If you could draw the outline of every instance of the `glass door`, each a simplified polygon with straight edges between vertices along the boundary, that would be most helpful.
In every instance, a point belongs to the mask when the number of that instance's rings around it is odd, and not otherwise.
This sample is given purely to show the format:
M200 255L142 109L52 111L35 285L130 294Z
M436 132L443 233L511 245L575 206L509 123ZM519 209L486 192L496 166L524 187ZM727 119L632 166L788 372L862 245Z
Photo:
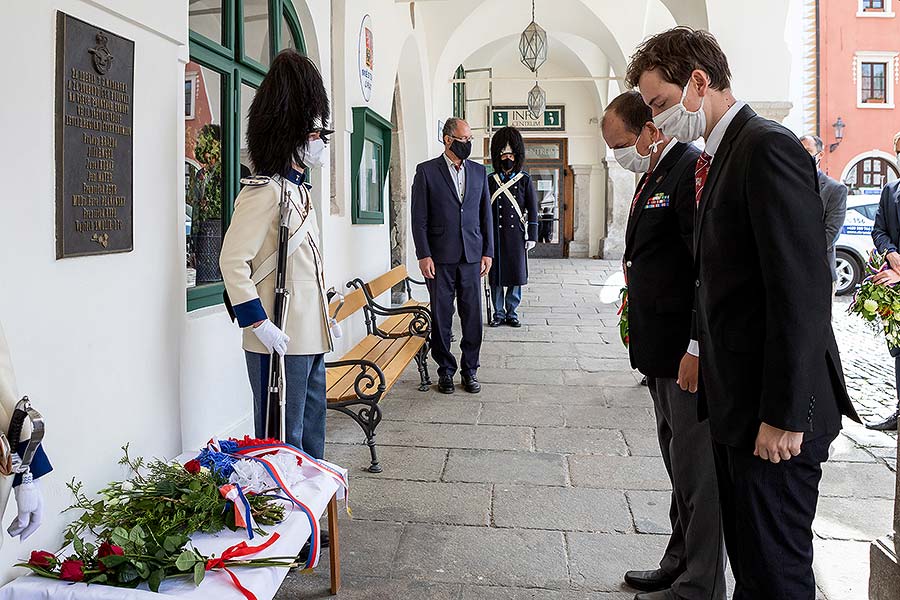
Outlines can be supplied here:
M538 244L528 255L535 258L564 258L567 254L566 226L568 202L566 196L566 187L564 181L566 166L566 139L547 140L525 139L526 159L524 168L531 176L538 200ZM529 221L533 220L529 214Z

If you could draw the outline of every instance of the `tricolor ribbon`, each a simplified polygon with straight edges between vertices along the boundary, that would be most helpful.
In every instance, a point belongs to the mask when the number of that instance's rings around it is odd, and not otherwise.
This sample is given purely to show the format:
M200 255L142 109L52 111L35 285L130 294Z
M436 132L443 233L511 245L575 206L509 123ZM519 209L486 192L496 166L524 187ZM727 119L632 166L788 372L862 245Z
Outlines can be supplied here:
M247 529L249 539L253 540L256 525L252 517L250 504L245 495L240 485L236 484L226 484L219 488L220 494L226 499L232 502L234 507L235 521L235 526Z
M264 544L256 546L248 546L246 542L242 542L228 548L223 552L221 557L213 557L207 560L205 568L206 571L221 569L225 571L231 578L234 585L244 596L248 600L257 600L255 595L241 584L237 576L226 566L225 561L249 555L254 554L267 548L280 538L279 534L275 531Z

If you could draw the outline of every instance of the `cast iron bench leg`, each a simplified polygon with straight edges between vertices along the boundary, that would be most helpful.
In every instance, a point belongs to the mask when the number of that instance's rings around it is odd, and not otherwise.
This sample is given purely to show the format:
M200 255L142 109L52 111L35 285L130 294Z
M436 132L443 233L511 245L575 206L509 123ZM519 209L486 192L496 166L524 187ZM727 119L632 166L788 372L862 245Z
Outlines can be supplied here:
M427 357L428 351L427 342L416 354L415 358L420 376L420 385L418 390L423 392L429 390L432 382L428 373Z

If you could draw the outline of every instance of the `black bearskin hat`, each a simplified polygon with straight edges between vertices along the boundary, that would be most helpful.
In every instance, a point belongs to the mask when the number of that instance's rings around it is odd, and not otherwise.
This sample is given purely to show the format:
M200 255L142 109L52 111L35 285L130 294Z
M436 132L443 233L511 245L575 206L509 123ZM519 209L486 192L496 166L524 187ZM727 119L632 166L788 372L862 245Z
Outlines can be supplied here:
M298 152L307 145L310 133L327 125L330 115L329 102L321 74L315 65L310 59L291 49L286 49L279 53L273 61L254 98L249 111L246 136L248 149L256 174L269 176L287 173L293 162L302 162Z
M525 157L525 150L523 138L519 131L513 127L507 126L496 131L491 141L491 158L494 171L500 174L503 170L500 163L500 158L503 148L509 144L514 154L514 163L513 172L520 172L523 166Z

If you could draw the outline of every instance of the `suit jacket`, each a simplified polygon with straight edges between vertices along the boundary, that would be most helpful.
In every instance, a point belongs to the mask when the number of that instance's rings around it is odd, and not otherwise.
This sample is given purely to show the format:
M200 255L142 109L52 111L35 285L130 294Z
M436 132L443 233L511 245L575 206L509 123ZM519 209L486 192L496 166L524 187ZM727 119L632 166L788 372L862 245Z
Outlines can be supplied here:
M275 283L276 275L274 270L256 286L250 277L270 255L277 252L282 184L291 196L294 211L290 220L291 235L299 228L305 218L312 218L311 228L306 241L288 258L286 276L290 298L284 331L290 338L286 351L289 355L326 353L333 349L328 323L321 255L318 247L319 231L314 213L307 213L312 205L307 187L285 178L260 176L240 180L244 186L235 200L233 217L223 241L219 262L225 287L231 300L238 323L243 329L243 349L264 355L269 353L248 325L274 315ZM296 209L304 211L298 215Z
M832 274L832 279L836 281L835 258L835 246L845 219L848 190L845 185L833 179L819 170L818 177L821 197L824 210L824 215L826 250Z
M896 252L900 246L900 180L888 184L883 188L879 206L872 232L872 237L878 253Z
M411 217L412 233L418 259L430 257L437 263L451 264L480 262L483 256L493 256L494 250L490 197L485 166L467 160L463 161L466 176L464 196L461 202L454 182L451 177L443 155L418 165L412 186L411 201Z
M521 178L508 189L525 220L524 224L504 192L492 201L492 217L494 229L495 254L489 277L491 285L512 286L521 286L527 283L528 273L525 240L537 241L538 225L538 202L533 182L529 174L523 172ZM489 191L492 197L503 182L498 183L499 174L495 173L488 177Z
M679 365L690 341L692 310L695 292L693 266L692 237L695 206L694 170L699 151L695 146L677 142L658 164L647 181L646 173L638 185L641 193L627 222L624 258L628 285L629 329L629 352L632 366L648 376L672 378L677 377Z
M845 388L839 353L831 325L831 280L826 259L822 207L814 162L789 129L758 116L749 106L743 107L729 126L714 158L698 209L694 233L700 361L701 396L708 411L712 436L718 442L736 447L752 447L761 422L789 431L804 432L806 440L840 431L842 413L858 420Z

